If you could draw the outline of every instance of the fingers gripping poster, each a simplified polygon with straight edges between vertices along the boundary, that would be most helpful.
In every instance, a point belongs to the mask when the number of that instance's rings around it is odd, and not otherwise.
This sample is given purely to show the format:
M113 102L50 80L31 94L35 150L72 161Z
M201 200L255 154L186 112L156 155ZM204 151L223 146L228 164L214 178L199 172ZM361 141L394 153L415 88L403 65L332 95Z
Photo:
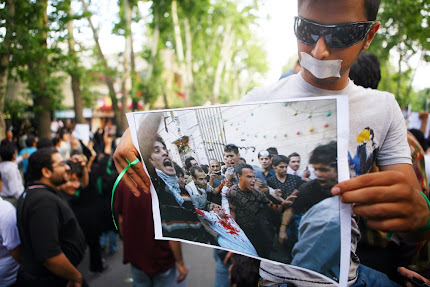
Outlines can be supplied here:
M294 270L304 270L313 276L322 277L342 287L348 278L351 244L351 209L330 194L330 189L338 182L349 178L347 154L348 130L348 101L346 97L320 97L309 99L296 99L292 101L255 103L127 113L133 141L140 153L145 169L150 176L155 232L156 239L171 239L223 249L277 264L283 264Z

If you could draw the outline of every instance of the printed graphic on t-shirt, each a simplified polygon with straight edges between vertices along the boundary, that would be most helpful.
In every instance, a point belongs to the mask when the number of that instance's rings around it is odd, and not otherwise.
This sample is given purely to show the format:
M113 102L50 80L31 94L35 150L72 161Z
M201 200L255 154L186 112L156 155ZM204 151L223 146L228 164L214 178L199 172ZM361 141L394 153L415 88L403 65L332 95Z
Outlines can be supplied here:
M352 177L368 173L376 160L377 155L380 149L378 145L374 140L374 133L373 129L367 127L363 129L357 137L357 148L355 156L353 158L350 151L348 153L349 161L351 172L351 177Z

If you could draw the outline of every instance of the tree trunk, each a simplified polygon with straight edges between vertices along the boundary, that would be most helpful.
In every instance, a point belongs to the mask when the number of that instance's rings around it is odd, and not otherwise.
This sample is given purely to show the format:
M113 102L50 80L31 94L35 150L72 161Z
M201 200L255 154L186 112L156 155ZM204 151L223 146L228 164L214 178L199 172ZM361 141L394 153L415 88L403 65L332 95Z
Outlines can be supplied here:
M401 50L399 54L398 69L398 79L397 88L397 92L395 96L396 96L398 101L402 99L401 90L402 71L401 62L402 64L402 59Z
M222 74L229 54L229 50L230 50L233 42L234 36L234 32L231 31L232 27L232 23L228 22L226 26L226 32L223 41L217 66L215 74L214 83L212 94L212 98L211 103L213 104L217 103L218 97L220 92L221 80Z
M389 60L386 60L384 64L386 72L386 77L385 81L387 81L387 86L388 92L393 93L392 82L390 81L392 81L390 72L389 67L390 69Z
M91 28L98 52L98 56L105 70L105 81L108 87L109 93L112 103L112 110L113 108L115 122L118 123L121 121L119 112L118 107L118 101L116 97L116 93L114 87L114 82L112 78L109 73L111 70L107 63L107 61L102 51L99 41L98 32L92 23L91 16L88 16L87 19ZM88 14L88 6L85 1L86 0L81 0L83 7L84 12Z
M413 69L413 72L411 76L408 88L406 94L406 98L408 101L409 103L410 94L412 90L412 86L414 79L416 75L417 70L419 66L419 64ZM424 58L424 52L422 52L421 55L419 63L421 63L421 62Z
M138 101L139 101L137 91L138 84L140 83L140 76L137 72L136 74L135 55L133 46L134 44L133 37L131 34L131 49L130 54L131 64L131 68L132 92L132 110L133 112L138 110Z
M80 84L80 75L78 69L79 61L76 56L74 35L73 34L73 21L72 19L67 22L68 36L69 55L72 66L70 71L72 92L73 92L74 105L75 117L75 122L79 124L85 124L85 119L83 115L83 110L84 106L83 101ZM70 0L68 2L69 6L68 7L68 13L71 18L72 14Z
M188 85L188 80L186 68L184 58L185 60L183 47L180 27L179 22L177 10L177 4L176 0L172 0L171 8L172 12L172 17L174 26L175 46L176 53L179 64L181 77L182 81L181 90L184 94L185 107L189 105L189 94L187 94L185 89Z
M6 24L6 28L3 45L4 45L6 51L0 58L0 141L5 137L6 127L4 116L4 103L6 95L7 89L9 62L11 44L11 39L14 29L14 23L13 23L15 15L15 4L14 0L7 0L5 4L6 14L7 12Z
M31 90L33 97L35 116L37 120L37 130L38 128L40 138L44 137L51 138L50 124L51 120L51 109L49 93L47 91L47 86L46 82L49 77L47 70L48 60L46 53L45 53L37 59L33 59L29 64L29 73L33 82ZM44 50L47 49L47 40L48 20L47 10L48 6L47 0L44 0L40 5L44 7L42 16L39 23L41 31L39 36L41 48Z
M132 86L130 71L131 59L131 47L132 43L131 32L131 10L129 4L129 0L123 0L123 4L124 14L126 24L125 31L125 46L123 64L122 90L122 95L121 122L117 123L119 131L125 131L128 126L125 114L129 112L128 103L130 98L130 94Z
M185 86L185 93L189 95L189 98L191 98L191 95L193 83L192 60L192 39L190 26L188 18L185 18L184 21L185 41L186 47L185 62L187 78L187 86Z

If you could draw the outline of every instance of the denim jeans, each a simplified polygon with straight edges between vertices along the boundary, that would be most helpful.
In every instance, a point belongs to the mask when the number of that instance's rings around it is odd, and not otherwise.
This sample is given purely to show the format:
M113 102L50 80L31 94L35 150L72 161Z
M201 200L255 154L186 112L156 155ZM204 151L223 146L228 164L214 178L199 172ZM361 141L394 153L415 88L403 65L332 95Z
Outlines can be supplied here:
M117 233L111 230L101 234L100 239L100 245L105 247L108 246L108 250L109 254L113 254L116 253L117 249Z
M364 265L360 264L358 268L358 278L356 282L350 287L401 287L398 284L390 280L387 275L374 269L368 267Z
M139 269L133 265L131 265L131 270L133 281L133 287L159 287L172 286L176 276L176 268L174 267L164 272L158 273L151 277L149 276L143 271Z
M223 259L221 258L220 258L219 254L226 253L228 252L222 250L214 249L214 256L216 263L216 271L215 278L214 287L228 287L229 285L229 268L231 264L230 260L227 264L224 265L223 263Z

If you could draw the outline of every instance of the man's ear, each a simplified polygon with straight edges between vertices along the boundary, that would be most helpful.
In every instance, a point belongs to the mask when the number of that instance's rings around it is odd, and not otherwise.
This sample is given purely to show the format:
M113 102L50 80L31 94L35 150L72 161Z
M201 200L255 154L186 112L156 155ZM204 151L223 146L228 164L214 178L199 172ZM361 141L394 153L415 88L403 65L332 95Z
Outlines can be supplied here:
M376 34L379 28L381 23L379 22L375 22L372 26L367 36L366 42L365 43L363 47L363 50L367 50L368 49Z
M46 178L50 178L52 174L52 172L49 168L45 167L41 169L42 177Z

